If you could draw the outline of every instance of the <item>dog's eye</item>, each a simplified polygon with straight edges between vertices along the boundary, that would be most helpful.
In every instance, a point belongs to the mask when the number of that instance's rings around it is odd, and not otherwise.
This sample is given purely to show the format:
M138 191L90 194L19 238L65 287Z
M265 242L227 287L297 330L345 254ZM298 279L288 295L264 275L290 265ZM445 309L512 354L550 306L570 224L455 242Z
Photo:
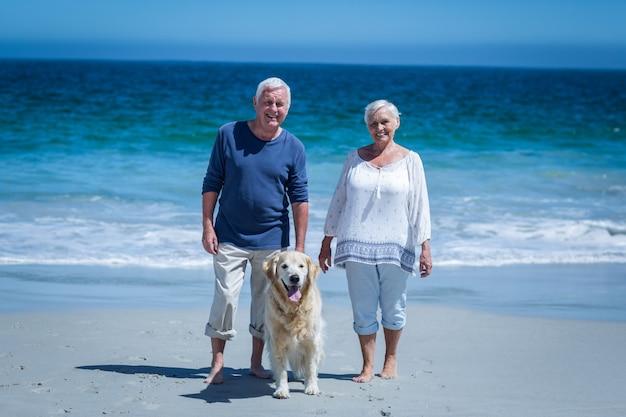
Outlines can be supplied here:
M286 264L281 264L281 268L283 269L287 269L288 267L288 265Z
M305 265L303 264L299 264L299 268L303 269L304 267L305 269Z

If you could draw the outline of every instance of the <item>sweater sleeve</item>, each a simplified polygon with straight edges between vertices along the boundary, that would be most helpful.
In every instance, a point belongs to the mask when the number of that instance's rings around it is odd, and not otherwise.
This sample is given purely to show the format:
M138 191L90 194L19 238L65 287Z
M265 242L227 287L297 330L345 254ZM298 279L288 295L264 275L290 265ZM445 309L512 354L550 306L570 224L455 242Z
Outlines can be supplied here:
M308 190L308 186L306 154L305 149L301 142L293 136L292 143L297 144L294 157L293 168L290 173L287 185L287 191L291 203L298 202L308 202L309 198Z
M203 181L202 192L203 194L210 191L219 193L223 187L225 167L224 162L224 142L223 137L225 128L224 126L219 129L212 149L208 167Z
M409 202L409 223L412 229L413 242L415 246L419 246L431 237L431 224L429 202L426 180L422 161L417 153L412 152L411 157L411 162L409 165L409 176L411 187Z

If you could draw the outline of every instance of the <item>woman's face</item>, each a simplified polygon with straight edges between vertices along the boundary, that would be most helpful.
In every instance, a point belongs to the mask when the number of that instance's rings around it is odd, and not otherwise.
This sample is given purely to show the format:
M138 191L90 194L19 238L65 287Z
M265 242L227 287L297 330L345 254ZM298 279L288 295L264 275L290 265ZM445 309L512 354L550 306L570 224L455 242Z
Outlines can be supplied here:
M369 119L367 127L374 142L387 142L392 141L396 131L400 124L399 118L394 117L392 113L386 108L382 107L373 114Z

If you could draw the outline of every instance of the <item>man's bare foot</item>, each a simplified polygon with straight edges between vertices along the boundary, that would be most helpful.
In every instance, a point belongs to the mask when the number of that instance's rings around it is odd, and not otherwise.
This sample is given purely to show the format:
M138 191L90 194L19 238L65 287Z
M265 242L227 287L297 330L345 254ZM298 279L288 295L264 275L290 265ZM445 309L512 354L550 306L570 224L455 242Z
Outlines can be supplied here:
M208 377L204 379L204 383L207 384L218 385L223 383L224 382L222 370L223 369L220 365L220 367L213 367Z
M370 382L373 378L373 372L371 371L367 371L363 370L361 374L357 376L352 378L352 381L359 383L365 383Z
M223 375L223 371L224 363L221 355L219 355L213 359L212 364L211 370L209 376L205 378L204 383L209 384L217 385L222 384L224 380Z
M272 373L271 372L266 370L261 366L254 366L249 369L249 375L254 376L261 379L268 379L272 377Z

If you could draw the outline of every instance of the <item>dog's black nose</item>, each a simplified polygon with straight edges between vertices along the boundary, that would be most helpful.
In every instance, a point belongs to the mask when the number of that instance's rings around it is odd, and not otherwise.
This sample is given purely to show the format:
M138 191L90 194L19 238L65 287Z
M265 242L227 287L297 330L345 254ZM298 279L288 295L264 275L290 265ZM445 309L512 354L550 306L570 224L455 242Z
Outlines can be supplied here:
M296 284L298 283L300 279L298 275L291 275L289 278L290 282L294 284Z

